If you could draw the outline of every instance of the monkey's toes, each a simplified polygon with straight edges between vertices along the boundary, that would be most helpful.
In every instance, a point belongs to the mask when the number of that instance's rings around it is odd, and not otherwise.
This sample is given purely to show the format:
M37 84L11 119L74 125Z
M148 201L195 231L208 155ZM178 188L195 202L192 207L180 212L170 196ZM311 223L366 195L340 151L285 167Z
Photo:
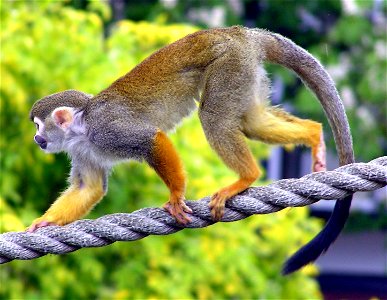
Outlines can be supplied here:
M185 204L185 202L181 202L181 204L180 204L182 208L184 211L184 212L192 214L193 213L192 209Z
M225 201L227 200L227 196L226 198L221 192L217 192L219 193L214 194L209 204L209 206L211 210L211 214L214 220L216 221L220 221L222 218L224 214Z
M172 203L169 201L163 205L163 207L169 214L175 218L177 222L184 225L192 221L186 214L187 213L192 213L192 210L182 201L178 203Z
M317 161L319 162L315 162L313 166L313 172L327 171L326 170L326 166L324 162Z
M48 226L57 225L53 222L51 222L43 220L41 221L33 222L31 226L27 229L27 232L33 233L35 231L39 228L40 228Z
M312 168L313 172L326 171L326 159L325 152L321 150L322 151L318 151L314 159L313 165Z
M222 218L224 214L224 206L216 206L211 209L211 214L213 218L214 221L220 221Z
M323 136L321 134L319 146L318 144L317 149L313 158L313 164L312 168L313 172L326 171L326 148Z

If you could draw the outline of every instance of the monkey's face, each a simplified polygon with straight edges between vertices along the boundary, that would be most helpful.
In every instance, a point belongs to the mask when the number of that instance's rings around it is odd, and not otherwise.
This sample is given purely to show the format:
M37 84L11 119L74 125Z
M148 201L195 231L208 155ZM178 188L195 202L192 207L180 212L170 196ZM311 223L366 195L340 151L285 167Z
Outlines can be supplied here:
M54 153L66 151L69 145L71 138L80 133L84 133L84 127L82 127L82 108L85 107L89 100L92 96L79 91L69 90L47 96L35 102L30 112L30 119L34 122L37 129L34 139L41 149L48 153Z
M56 125L52 117L50 116L44 120L44 122L37 117L34 117L33 121L35 124L37 130L33 140L38 144L41 149L48 153L55 153L63 151L63 142L65 137L64 132L61 128Z

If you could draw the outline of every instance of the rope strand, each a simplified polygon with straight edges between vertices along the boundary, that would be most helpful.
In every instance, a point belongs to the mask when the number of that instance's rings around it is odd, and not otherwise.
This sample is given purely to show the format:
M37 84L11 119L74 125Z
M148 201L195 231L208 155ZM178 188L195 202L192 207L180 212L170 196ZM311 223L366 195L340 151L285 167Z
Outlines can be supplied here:
M202 228L214 224L208 205L210 196L197 201L186 201L187 205L194 211L191 217L192 221L184 226L178 223L166 212L160 208L145 208L129 213L119 213L106 215L94 220L87 219L79 220L64 226L50 226L41 228L32 233L24 232L9 232L0 235L0 265L16 259L23 260L33 259L49 254L63 254L87 247L100 247L119 241L133 241L141 239L149 235L166 235L174 233L186 228ZM261 187L253 187L227 201L225 211L222 222L231 222L243 219L254 214L264 214L273 213L288 207L296 207L309 205L322 199L327 200L341 199L358 191L371 191L384 187L387 183L387 156L375 159L368 163L356 163L340 167L334 170L309 174L299 179L286 179Z

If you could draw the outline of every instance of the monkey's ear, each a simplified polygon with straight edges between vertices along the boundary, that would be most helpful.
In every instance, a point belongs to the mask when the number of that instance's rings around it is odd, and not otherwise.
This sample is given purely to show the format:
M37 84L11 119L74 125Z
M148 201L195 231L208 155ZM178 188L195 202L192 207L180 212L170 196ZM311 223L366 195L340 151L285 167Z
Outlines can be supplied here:
M70 107L58 107L53 111L52 116L53 119L56 125L62 129L65 130L73 123L74 117L74 110Z

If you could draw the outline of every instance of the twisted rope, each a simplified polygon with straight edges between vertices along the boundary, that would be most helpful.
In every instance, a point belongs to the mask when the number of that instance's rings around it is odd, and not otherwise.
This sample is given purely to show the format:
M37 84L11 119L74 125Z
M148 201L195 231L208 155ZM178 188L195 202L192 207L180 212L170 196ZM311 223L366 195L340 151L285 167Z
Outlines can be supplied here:
M9 232L0 235L0 264L6 263L15 259L25 260L37 258L49 254L62 254L74 251L86 247L98 247L108 245L117 241L132 241L141 239L149 235L165 235L175 233L185 228L161 208L144 208L131 213L121 213L106 215L94 220L79 220L65 226L51 226L38 229L34 233L20 232ZM296 207L309 205L320 200L341 199L358 191L371 191L384 187L387 183L387 155L367 163L356 163L340 167L334 170L309 174L299 179L284 179L263 187L253 187L227 201L223 222L230 222L243 219L254 214L266 214L276 212L287 207ZM193 210L192 222L184 226L188 228L201 228L214 224L208 206L210 196L197 201L186 201L187 205Z

